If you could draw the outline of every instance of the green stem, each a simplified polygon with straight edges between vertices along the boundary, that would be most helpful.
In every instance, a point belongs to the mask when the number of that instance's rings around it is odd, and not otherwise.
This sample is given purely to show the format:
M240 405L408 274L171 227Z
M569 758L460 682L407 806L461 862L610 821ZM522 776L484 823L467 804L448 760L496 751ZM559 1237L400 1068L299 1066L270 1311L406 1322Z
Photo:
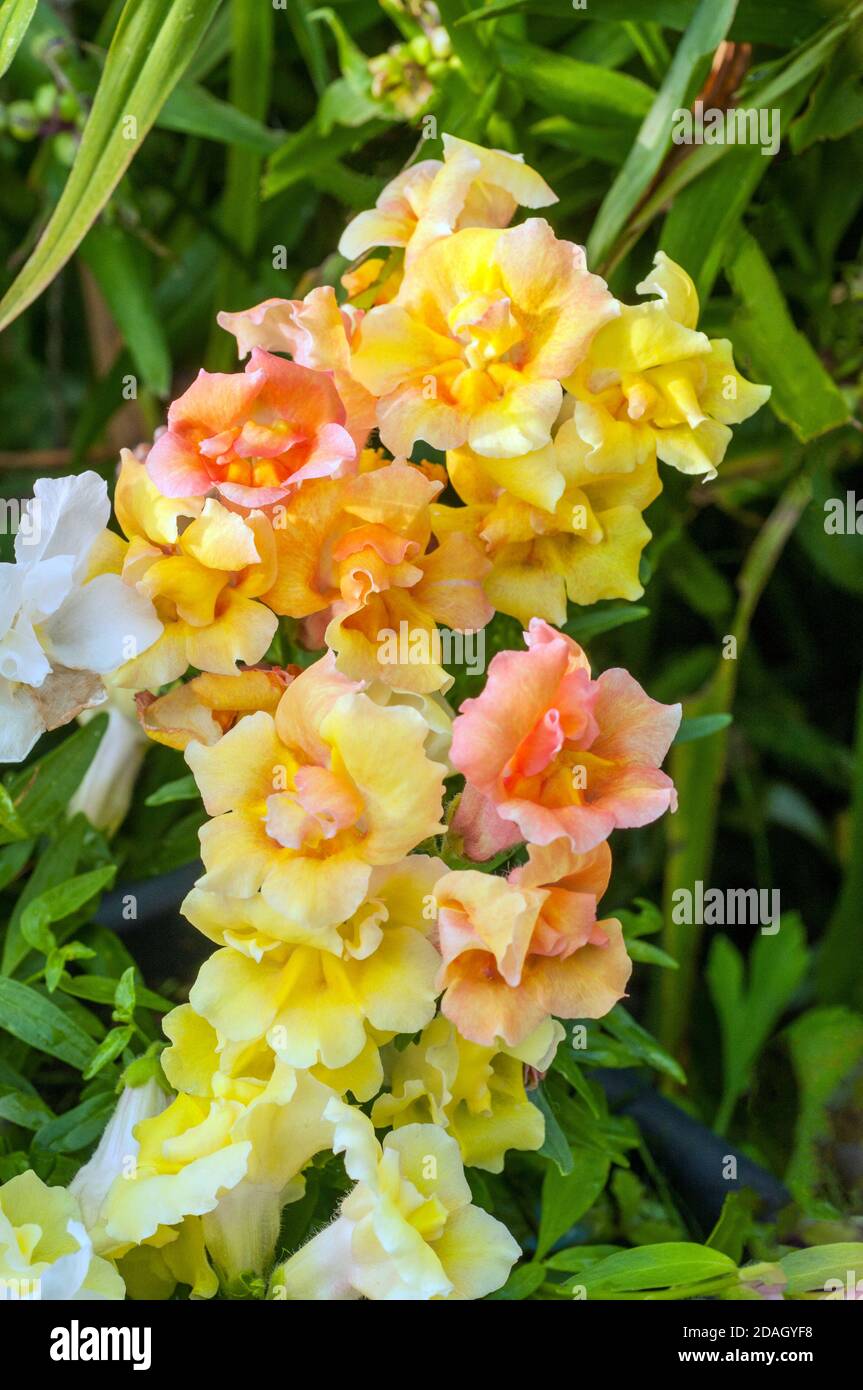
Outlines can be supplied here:
M229 98L234 108L263 121L269 105L271 88L274 11L270 4L250 4L248 0L231 0L231 35L232 47L229 80ZM250 262L257 243L260 205L259 188L262 158L232 145L227 151L225 188L219 221L222 230L239 253L244 263ZM225 257L216 281L216 310L241 308L252 292L249 274L234 259ZM236 350L232 338L214 323L206 355L210 370L230 370L236 363Z
M678 745L672 749L670 772L678 791L679 811L667 820L667 854L665 879L663 948L679 962L678 972L661 971L654 998L654 1027L665 1050L682 1060L691 1010L702 927L673 921L674 893L684 888L694 895L696 882L706 882L712 864L720 791L725 776L728 734L722 729L709 738ZM720 658L716 671L704 690L685 704L684 715L688 718L731 712L736 691L738 663L745 646L755 608L785 546L810 497L811 485L808 474L798 473L787 487L749 550L738 580L740 597L730 636L734 638L733 656Z
M816 977L819 997L826 1004L851 1003L863 1006L863 974L860 963L863 958L863 848L863 679L859 691L849 840L850 854L839 896L821 945Z

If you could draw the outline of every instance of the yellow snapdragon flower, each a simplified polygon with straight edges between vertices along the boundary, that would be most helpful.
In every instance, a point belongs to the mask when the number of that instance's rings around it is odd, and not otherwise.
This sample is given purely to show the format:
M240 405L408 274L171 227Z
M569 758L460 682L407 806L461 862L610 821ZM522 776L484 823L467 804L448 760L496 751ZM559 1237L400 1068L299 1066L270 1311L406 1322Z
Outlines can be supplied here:
M637 306L621 306L620 316L599 329L582 363L564 383L576 400L574 416L580 435L589 446L588 466L598 473L625 471L651 455L684 473L713 478L731 440L731 425L750 418L769 397L770 387L746 382L734 365L731 343L725 339L710 339L696 328L699 310L697 293L689 275L661 251L656 254L653 270L637 288L639 293L656 297Z
M276 1244L282 1207L303 1194L302 1170L314 1154L329 1147L333 1128L322 1116L333 1093L310 1075L270 1059L269 1070L230 1073L213 1068L200 1038L183 1014L176 1035L184 1037L177 1066L165 1070L175 1084L185 1083L185 1088L162 1113L140 1123L134 1131L139 1147L133 1164L115 1179L101 1208L105 1239L120 1250L156 1238L162 1228L179 1226L188 1216L202 1216L205 1244L219 1269L230 1278L246 1271L263 1272Z
M375 1127L398 1127L427 1120L448 1129L458 1142L464 1164L496 1173L502 1172L505 1153L510 1149L529 1151L540 1149L546 1136L543 1113L527 1099L524 1076L526 1066L541 1072L548 1069L565 1030L556 1020L548 1019L518 1047L485 1047L463 1039L449 1020L440 1014L426 1027L418 1041L401 1050L387 1049L390 1090L376 1099L371 1115Z
M503 227L508 225L519 205L534 209L558 202L557 197L537 172L524 162L523 156L486 148L446 133L441 136L445 160L422 160L406 168L384 188L373 208L359 213L346 227L339 242L339 254L352 261L378 246L405 249L407 265L433 241L465 227Z
M408 456L418 439L440 450L469 446L483 457L519 457L546 445L562 404L561 381L575 371L597 330L620 311L602 279L588 272L582 247L556 238L548 222L534 217L519 226L498 230L469 227L432 242L409 268L394 301L372 308L361 320L351 346L351 371L360 384L377 397L377 421L382 442L396 456Z
M275 577L275 551L271 522L260 510L241 517L213 497L171 500L161 495L142 464L126 449L115 494L115 512L129 544L115 536L114 566L128 584L151 600L164 627L158 639L142 654L132 656L116 675L116 684L137 690L155 689L184 675L188 668L228 675L237 672L237 661L252 665L264 656L279 623L274 613L257 599L271 587Z
M28 1301L34 1299L67 1301L77 1299L122 1300L125 1294L124 1281L110 1262L95 1254L77 1198L65 1188L47 1185L31 1169L0 1185L0 1288L6 1297Z
M274 716L263 711L245 716L210 748L192 741L185 753L211 818L199 833L205 872L198 887L231 897L253 898L260 890L270 906L314 932L348 920L364 900L374 868L398 863L415 846L439 831L444 766L427 758L425 744L430 730L418 710L402 704L380 704L337 671L331 652L287 686Z
M194 1011L212 1026L222 1043L248 1045L264 1039L282 1061L298 1068L322 1067L321 1077L349 1076L358 1101L378 1093L383 1077L377 1043L400 1033L416 1033L434 1014L440 956L429 938L433 923L432 895L435 883L447 870L441 860L413 854L394 867L373 870L366 899L348 921L319 932L272 909L263 898L231 899L196 888L185 899L182 910L189 921L222 946L201 967L189 998Z
M624 471L596 472L590 463L590 453L571 415L560 422L549 445L517 459L487 459L465 449L449 452L448 467L453 485L466 505L459 507L432 504L432 526L441 538L465 529L482 541L492 568L482 582L493 607L512 615L526 626L535 616L560 626L566 622L568 600L584 606L608 598L637 599L644 593L638 576L641 554L651 535L642 513L661 492L655 457L647 454ZM575 402L566 397L563 416Z

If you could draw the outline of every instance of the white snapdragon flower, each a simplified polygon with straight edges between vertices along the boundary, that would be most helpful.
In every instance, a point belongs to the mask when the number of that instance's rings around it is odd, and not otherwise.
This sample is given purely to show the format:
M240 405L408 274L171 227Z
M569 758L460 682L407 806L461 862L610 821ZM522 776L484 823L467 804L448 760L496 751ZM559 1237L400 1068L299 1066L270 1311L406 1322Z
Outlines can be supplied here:
M108 698L107 708L108 723L105 733L87 770L68 807L69 817L82 812L95 827L109 836L113 835L122 823L131 806L135 784L150 743L137 718L134 692L115 685L109 678L106 683ZM84 724L97 714L95 710L88 710L79 715L79 723Z
M43 732L69 722L76 714L106 698L101 678L154 643L163 628L150 601L112 573L93 574L93 562L110 514L106 483L92 471L75 476L38 479L15 539L15 564L0 564L0 762L22 761Z

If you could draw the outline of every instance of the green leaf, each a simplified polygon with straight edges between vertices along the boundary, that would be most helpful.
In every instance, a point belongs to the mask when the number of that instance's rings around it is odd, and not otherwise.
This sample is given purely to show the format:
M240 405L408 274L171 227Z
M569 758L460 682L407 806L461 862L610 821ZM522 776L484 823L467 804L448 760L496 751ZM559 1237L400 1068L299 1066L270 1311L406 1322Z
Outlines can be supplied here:
M107 727L107 714L100 713L74 732L52 751L10 779L7 788L22 822L30 834L40 833L54 826L58 816L64 811L81 782L100 744Z
M591 265L600 265L606 261L629 216L653 180L671 144L675 111L685 109L704 77L710 58L725 37L735 13L737 0L700 0L698 7L675 51L671 65L643 123L628 157L611 186L598 212L588 242L588 260Z
M460 23L475 23L513 13L528 12L560 19L561 11L559 0L489 0L488 4L470 11ZM644 0L601 0L601 4L594 4L582 18L598 23L607 22L615 27L619 21L644 20ZM691 19L697 0L651 0L650 16L657 24L679 30L684 30Z
M733 720L733 716L729 712L688 718L682 721L674 741L676 745L708 737L729 726Z
M190 774L165 784L146 798L144 802L144 806L153 807L181 801L198 800L200 796L194 777Z
M113 1029L108 1033L99 1045L83 1073L84 1080L90 1080L107 1065L122 1053L128 1045L135 1032L134 1026L126 1024Z
M7 71L27 31L36 9L37 0L5 0L0 10L0 78Z
M863 595L863 507L857 511L858 497L846 485L840 476L833 475L823 462L818 462L812 472L812 502L802 516L797 535L808 557L830 582L852 594Z
M679 962L666 952L650 943L639 940L627 941L627 951L633 961L675 970L679 970Z
M320 97L327 85L329 76L327 57L322 38L317 26L310 22L310 0L288 0L288 16L295 41L307 67L314 88ZM245 0L238 0L242 5Z
M167 395L171 384L171 360L162 320L155 305L152 285L147 274L147 254L142 246L118 227L96 222L81 244L81 255L99 286L145 386L161 398Z
M603 1020L603 1026L609 1033L626 1047L635 1058L679 1082L682 1086L686 1084L686 1077L684 1071L672 1056L653 1038L651 1034L633 1019L621 1005L616 1005Z
M101 1091L97 1094L89 1097L76 1106L53 1119L39 1129L34 1142L37 1148L59 1153L74 1153L90 1146L102 1133L115 1108L116 1100L113 1092Z
M116 987L113 1001L115 1017L124 1021L129 1019L133 1016L136 1006L136 970L133 966L126 969Z
M785 1292L788 1296L824 1290L828 1283L840 1282L843 1294L848 1284L863 1287L863 1242L845 1242L818 1246L803 1250L795 1250L783 1256L778 1263L787 1277ZM830 1290L841 1297L840 1291L834 1288Z
M487 1296L489 1300L499 1300L520 1301L528 1298L543 1284L545 1277L545 1269L542 1263L531 1262L517 1266L512 1272L504 1285L499 1289Z
M6 833L9 840L23 840L26 836L26 830L22 822L12 799L6 787L0 783L0 826Z
M792 1155L784 1174L784 1180L795 1198L804 1206L821 1193L833 1190L836 1181L835 1160L844 1125L860 1108L854 1093L853 1077L863 1063L863 1016L847 1008L838 1006L810 1009L791 1024L786 1034L798 1092L798 1105Z
M10 919L5 939L2 963L2 974L12 974L28 953L28 945L21 933L20 920L27 905L47 889L70 878L74 874L82 848L86 825L84 815L78 815L64 828L61 837L45 847L17 902Z
M65 975L59 983L64 993L89 1002L104 1004L114 1004L117 987L117 981L106 976L83 974L75 976ZM151 990L144 988L139 984L136 988L136 1001L138 1006L160 1012L165 1012L175 1008L175 1002Z
M30 1096L37 1097L38 1093L31 1081L13 1067L0 1055L0 1089L20 1091Z
M572 1151L544 1089L541 1085L529 1093L529 1099L543 1114L545 1121L545 1140L539 1152L554 1163L561 1174L565 1175L571 1172L573 1167Z
M741 303L741 310L734 318L733 335L735 344L750 359L755 378L772 386L770 403L776 415L793 429L798 438L807 442L847 422L851 413L848 405L806 337L795 327L779 284L761 248L751 235L743 233L738 241L736 251L726 268L729 279Z
M220 100L205 89L189 83L181 83L170 96L159 114L156 123L159 127L219 142L257 155L268 156L281 144L284 137L280 132L268 129L261 121L225 101Z
M720 1251L690 1242L667 1242L619 1252L592 1266L585 1272L582 1279L590 1298L612 1298L625 1293L679 1288L731 1275L736 1272L735 1262Z
M616 166L623 163L631 147L630 133L625 129L608 126L597 127L585 122L576 122L564 116L551 115L538 121L531 126L531 134L558 148Z
M545 1264L547 1268L569 1273L577 1273L589 1266L597 1263L618 1251L620 1246L608 1244L606 1245L583 1245L570 1247L546 1257Z
M842 47L837 53L819 80L807 108L792 125L790 132L791 149L798 155L817 141L840 139L863 124L863 88L856 54Z
M127 0L118 24L74 163L59 200L35 248L0 304L0 331L32 303L68 261L107 202L128 167L172 89L177 85L216 9L220 0L176 0L167 6L163 0Z
M371 88L371 78L367 57L355 42L341 20L331 8L321 7L310 12L307 17L310 22L320 22L326 24L335 39L341 73L343 78L349 79L352 85L361 89Z
M633 907L629 909L617 909L613 914L621 923L628 943L642 936L654 934L662 930L663 922L662 913L657 905L644 898L636 898L633 903Z
M56 940L48 925L48 918L32 904L22 916L20 924L21 934L30 947L47 956L55 950Z
M29 1130L37 1130L53 1118L53 1112L39 1097L19 1091L3 1090L0 1094L0 1120L4 1120Z
M719 1217L706 1243L711 1248L721 1251L738 1264L742 1258L747 1237L754 1224L754 1214L761 1202L756 1193L746 1189L729 1192L724 1200Z
M614 604L604 607L598 604L589 610L576 612L567 621L562 630L581 644L587 644L597 637L627 624L639 621L649 616L649 608L633 604Z
M197 860L200 852L198 831L206 819L206 814L200 806L173 824L167 833L163 835L148 857L143 876L148 877L169 872L174 869Z
M33 853L35 841L29 838L0 848L0 890L5 888L16 879L27 864Z
M563 53L553 53L532 44L497 34L493 43L504 72L521 85L535 102L554 115L562 115L597 126L626 127L634 133L636 125L652 106L654 94L650 87L636 78L575 59Z
M48 925L64 919L76 912L112 883L116 873L116 865L110 864L74 877L47 889L29 902L23 910L20 921L21 932L31 944L35 944L30 935L40 935Z
M564 1176L557 1167L549 1167L543 1181L541 1218L537 1242L537 1256L541 1258L592 1206L605 1187L610 1169L610 1161L607 1156L592 1150L574 1147L572 1151L573 1171Z
M310 178L312 171L319 175L326 166L331 166L341 158L374 139L386 130L389 123L382 119L367 123L357 129L338 125L324 135L316 118L301 129L288 136L268 162L262 185L262 197L268 199Z
M715 564L701 551L687 534L683 533L666 549L663 558L663 569L672 585L681 595L692 609L710 621L724 624L734 607L734 592L732 586Z
M557 1071L570 1083L577 1094L585 1103L593 1116L599 1118L602 1113L592 1086L584 1075L582 1070L566 1043L558 1048L553 1064L553 1070Z
M723 1064L723 1093L715 1124L719 1133L725 1133L737 1102L747 1089L755 1061L806 974L809 962L804 927L796 914L787 914L780 919L778 933L758 935L749 953L748 983L745 978L743 957L726 934L717 936L712 943L705 972L708 987L720 1024Z
M94 1053L94 1042L76 1023L51 1001L30 986L8 978L0 978L0 1027L29 1046L58 1059L82 1071L88 1066Z

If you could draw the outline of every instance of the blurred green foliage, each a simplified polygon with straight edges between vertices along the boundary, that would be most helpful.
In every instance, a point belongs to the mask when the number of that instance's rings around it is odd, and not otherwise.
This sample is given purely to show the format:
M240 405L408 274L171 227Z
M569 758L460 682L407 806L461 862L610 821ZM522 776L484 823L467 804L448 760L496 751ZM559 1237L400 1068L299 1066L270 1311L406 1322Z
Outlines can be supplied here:
M851 1240L859 1232L863 1053L863 692L858 696L863 608L863 471L861 467L863 118L863 5L832 0L488 0L339 0L320 10L303 0L3 1L0 16L0 494L25 495L40 472L95 466L110 480L119 447L148 439L199 366L230 370L233 346L214 314L337 282L346 264L333 252L342 228L411 158L436 156L442 131L525 154L561 197L548 214L559 235L587 244L591 266L629 300L659 246L683 264L698 285L706 331L731 338L743 370L773 387L771 404L739 429L718 478L707 486L666 471L664 494L651 506L642 603L571 612L569 631L588 644L594 666L627 665L657 699L684 702L685 728L670 757L681 810L664 824L617 840L609 909L620 908L637 966L628 1005L591 1032L588 1063L651 1066L676 1097L788 1182L798 1206L770 1239ZM0 1117L37 1136L38 1167L60 1180L98 1136L124 1065L155 1047L158 1002L118 938L91 923L93 903L117 870L135 879L192 861L201 811L184 803L182 760L162 748L151 750L132 814L111 846L79 819L62 824L63 786L99 736L96 720L84 732L52 736L54 773L8 778L0 804L0 888L9 912L0 998L9 1044L0 1060ZM651 1285L695 1293L725 1289L744 1248L757 1259L768 1234L732 1203L707 1247L685 1244L686 1228L632 1123L615 1118L568 1055L541 1092L548 1125L545 1159L518 1155L503 1179L476 1177L476 1194L542 1255L570 1231L568 1250L518 1269L501 1297L570 1296L572 1282L621 1298ZM778 937L673 923L672 893L698 883L780 889L785 919ZM773 153L752 145L674 145L672 114L697 98L778 114L781 142ZM291 1217L290 1245L321 1217L314 1193L339 1190L324 1164ZM50 1107L33 1086L32 1048L51 1061ZM498 617L489 632L489 653L518 642L517 625ZM63 1066L83 1071L84 1091L74 1092ZM533 1210L540 1181L545 1201L538 1225ZM456 700L476 690L460 675ZM818 1287L807 1266L800 1287Z

